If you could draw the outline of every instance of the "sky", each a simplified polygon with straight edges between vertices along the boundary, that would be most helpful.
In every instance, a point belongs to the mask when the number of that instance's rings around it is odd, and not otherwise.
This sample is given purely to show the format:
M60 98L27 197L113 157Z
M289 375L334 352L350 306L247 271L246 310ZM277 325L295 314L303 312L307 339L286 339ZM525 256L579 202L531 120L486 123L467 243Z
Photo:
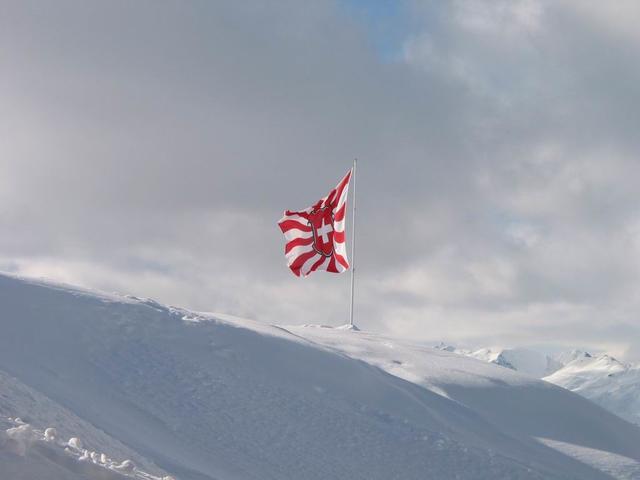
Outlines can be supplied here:
M549 349L586 348L640 361L640 139L637 107L640 103L640 3L633 0L452 0L447 2L374 0L280 1L61 1L0 0L0 271L42 277L97 289L132 294L203 311L225 312L269 323L343 325L349 318L349 275L316 274L299 280L286 268L278 222L283 210L305 208L326 194L358 158L358 212L355 322L363 329L428 342L444 341L461 346L532 346Z

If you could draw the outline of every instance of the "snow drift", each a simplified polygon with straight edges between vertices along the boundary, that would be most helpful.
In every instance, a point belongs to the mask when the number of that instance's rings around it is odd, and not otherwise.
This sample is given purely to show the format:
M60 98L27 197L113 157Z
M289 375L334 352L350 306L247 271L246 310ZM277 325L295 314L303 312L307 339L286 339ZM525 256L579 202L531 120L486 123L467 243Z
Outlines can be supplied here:
M426 478L585 479L640 478L640 430L574 393L497 366L451 353L354 331L305 327L282 328L167 307L150 300L104 295L0 275L0 370L41 397L41 402L12 402L14 387L1 387L0 404L6 414L31 418L35 428L62 427L71 418L93 434L91 450L114 455L108 448L120 448L125 459L135 456L158 475L167 472L181 480L244 479L422 479ZM1 451L0 466L15 465L17 455ZM60 417L40 407L48 402L68 414Z

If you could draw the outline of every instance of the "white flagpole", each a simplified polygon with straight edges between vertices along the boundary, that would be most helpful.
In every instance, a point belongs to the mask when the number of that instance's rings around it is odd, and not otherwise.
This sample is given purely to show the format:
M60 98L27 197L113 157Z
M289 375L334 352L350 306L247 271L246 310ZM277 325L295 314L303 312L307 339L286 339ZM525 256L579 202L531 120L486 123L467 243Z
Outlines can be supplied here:
M354 160L352 172L352 222L351 229L352 227L351 256L351 278L350 301L350 321L349 325L353 327L354 324L353 320L354 308L354 293L355 271L355 249L356 205L356 189L355 178L356 174L357 158Z

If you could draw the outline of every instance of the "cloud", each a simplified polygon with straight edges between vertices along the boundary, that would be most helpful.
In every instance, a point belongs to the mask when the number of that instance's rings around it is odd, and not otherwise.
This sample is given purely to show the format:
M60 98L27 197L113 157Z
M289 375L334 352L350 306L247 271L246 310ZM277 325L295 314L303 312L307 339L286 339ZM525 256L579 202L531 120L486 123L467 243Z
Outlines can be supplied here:
M397 26L383 29L339 2L146 3L142 2L6 2L0 22L0 98L4 111L0 125L0 266L15 271L52 277L97 288L124 291L198 309L225 311L277 323L342 323L348 314L348 278L320 274L301 281L290 276L282 256L283 241L275 224L284 208L301 208L324 195L357 156L359 160L357 318L363 327L428 340L515 344L597 345L619 351L636 346L639 273L637 194L639 173L637 123L633 107L640 99L639 39L624 13L601 2L498 1L461 0L453 2L406 2L393 16ZM393 41L368 37L393 32ZM399 43L397 56L387 50ZM383 55L371 45L385 45Z

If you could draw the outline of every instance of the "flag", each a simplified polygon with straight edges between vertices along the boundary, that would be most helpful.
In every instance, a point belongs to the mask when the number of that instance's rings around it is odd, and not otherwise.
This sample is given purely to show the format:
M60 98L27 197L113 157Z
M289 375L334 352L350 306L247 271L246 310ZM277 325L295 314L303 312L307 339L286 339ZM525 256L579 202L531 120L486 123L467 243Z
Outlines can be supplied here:
M278 223L286 239L285 254L289 268L295 275L304 277L317 270L323 270L334 273L341 273L350 268L346 252L345 218L346 214L346 201L352 170L349 170L345 176L331 192L312 206L300 211L285 211L283 217Z

